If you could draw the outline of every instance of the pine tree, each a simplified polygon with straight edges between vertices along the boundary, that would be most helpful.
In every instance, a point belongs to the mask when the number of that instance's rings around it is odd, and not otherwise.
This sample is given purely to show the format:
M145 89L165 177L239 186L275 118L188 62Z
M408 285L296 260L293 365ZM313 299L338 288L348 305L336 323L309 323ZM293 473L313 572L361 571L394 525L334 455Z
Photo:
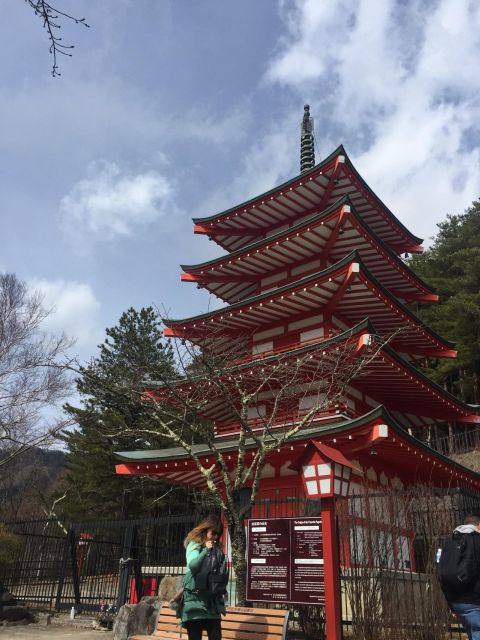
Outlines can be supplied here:
M475 201L463 215L452 215L437 225L439 230L431 247L422 254L412 258L409 264L418 275L435 289L440 298L438 303L419 308L418 312L427 326L431 326L440 335L456 343L458 354L457 358L429 362L429 372L435 380L466 402L480 404L480 390L479 386L480 372L480 201Z
M163 484L144 477L116 476L114 451L151 448L158 449L169 445L158 438L154 441L132 435L137 427L146 426L147 416L141 398L141 392L146 379L176 374L171 347L163 345L160 321L154 310L150 307L137 311L131 308L122 315L117 326L106 330L107 337L100 347L100 354L87 366L81 368L76 386L81 398L81 407L66 405L66 411L76 420L77 428L64 436L68 451L66 458L67 472L63 489L68 491L63 506L65 514L72 519L104 518L145 514L152 515L162 510L162 501L156 499L172 490ZM138 398L117 393L122 385L138 388Z

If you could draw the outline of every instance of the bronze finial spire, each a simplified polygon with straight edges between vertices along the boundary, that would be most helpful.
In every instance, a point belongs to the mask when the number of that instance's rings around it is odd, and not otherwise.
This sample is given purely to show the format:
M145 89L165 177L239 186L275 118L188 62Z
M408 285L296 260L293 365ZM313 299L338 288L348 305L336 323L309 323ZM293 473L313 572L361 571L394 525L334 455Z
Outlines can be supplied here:
M314 139L313 133L314 125L313 119L310 116L310 109L307 103L304 107L304 114L301 127L301 139L300 162L300 172L303 173L311 169L315 164Z

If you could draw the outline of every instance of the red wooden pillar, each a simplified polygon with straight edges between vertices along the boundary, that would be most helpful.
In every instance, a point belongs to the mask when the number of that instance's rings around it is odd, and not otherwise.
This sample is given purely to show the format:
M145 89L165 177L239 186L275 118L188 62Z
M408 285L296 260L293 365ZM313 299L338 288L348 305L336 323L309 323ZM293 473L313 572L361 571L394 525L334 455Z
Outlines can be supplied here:
M342 636L342 622L341 601L339 556L338 541L335 512L335 498L321 498L321 509L324 565L325 591L326 640L341 640Z

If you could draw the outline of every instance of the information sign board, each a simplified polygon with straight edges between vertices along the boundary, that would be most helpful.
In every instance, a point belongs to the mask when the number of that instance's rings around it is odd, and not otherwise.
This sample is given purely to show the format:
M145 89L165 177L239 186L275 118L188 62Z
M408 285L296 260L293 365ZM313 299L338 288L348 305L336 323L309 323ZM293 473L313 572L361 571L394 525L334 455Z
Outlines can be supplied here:
M321 517L306 517L304 518L272 518L248 520L247 569L247 600L262 602L275 602L309 604L325 604L324 567Z

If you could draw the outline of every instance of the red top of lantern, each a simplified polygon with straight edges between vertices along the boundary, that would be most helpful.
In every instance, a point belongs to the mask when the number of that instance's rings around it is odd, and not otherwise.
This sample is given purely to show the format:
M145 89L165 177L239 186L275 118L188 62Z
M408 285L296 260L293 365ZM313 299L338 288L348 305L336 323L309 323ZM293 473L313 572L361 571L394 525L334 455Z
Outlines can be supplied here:
M308 461L315 452L317 452L323 457L330 461L340 464L353 470L359 470L356 466L351 463L339 450L326 445L314 440L310 440L300 456L290 464L290 468L296 471L300 471L304 463Z

